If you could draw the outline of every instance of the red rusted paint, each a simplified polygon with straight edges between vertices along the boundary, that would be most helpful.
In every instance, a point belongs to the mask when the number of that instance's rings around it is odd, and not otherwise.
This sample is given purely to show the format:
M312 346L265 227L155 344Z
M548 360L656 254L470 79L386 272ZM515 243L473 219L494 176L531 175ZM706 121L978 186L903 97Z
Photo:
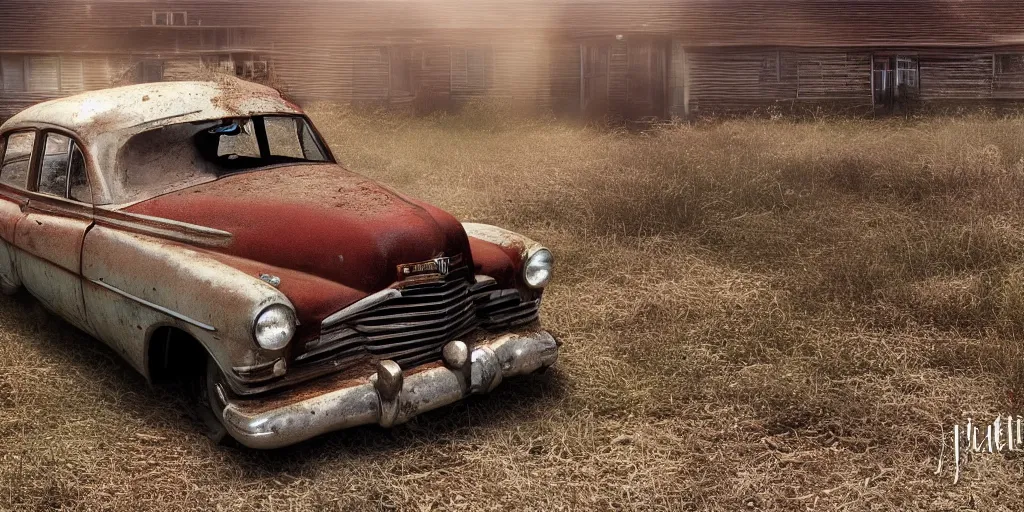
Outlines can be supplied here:
M469 241L476 273L489 276L495 278L499 285L504 288L514 287L516 283L516 277L521 258L519 254L509 249L504 248L496 244L470 237Z
M398 264L427 260L442 255L465 254L469 266L474 266L470 243L461 225L454 217L432 206L397 195L374 182L331 164L289 166L238 174L145 201L126 208L128 212L167 218L227 231L234 235L229 245L214 250L268 265L310 274L323 279L320 283L333 282L367 294L392 285ZM489 270L500 271L500 263L490 259Z

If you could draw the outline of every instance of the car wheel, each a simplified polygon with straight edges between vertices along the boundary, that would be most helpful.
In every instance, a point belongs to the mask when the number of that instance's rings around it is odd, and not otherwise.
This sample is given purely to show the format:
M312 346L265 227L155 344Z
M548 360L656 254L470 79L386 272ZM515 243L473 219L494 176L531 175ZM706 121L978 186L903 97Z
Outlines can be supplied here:
M223 382L223 374L213 358L208 356L205 365L205 371L194 379L192 387L192 400L195 407L195 412L202 424L205 435L217 444L229 444L232 440L223 424L223 409L225 405L223 395L225 388Z

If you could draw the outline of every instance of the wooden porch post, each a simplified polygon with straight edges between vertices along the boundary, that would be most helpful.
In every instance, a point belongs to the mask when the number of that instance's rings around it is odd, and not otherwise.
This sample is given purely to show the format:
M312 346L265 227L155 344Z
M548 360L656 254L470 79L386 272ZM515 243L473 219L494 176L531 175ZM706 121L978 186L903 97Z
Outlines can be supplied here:
M580 42L579 47L580 62L579 73L580 80L579 95L579 106L581 115L585 113L586 104L585 91L585 56L586 58L584 44Z
M688 118L691 114L690 103L690 94L691 90L690 77L690 68L686 49L681 47L682 55L683 89L683 99L684 113Z
M871 53L870 64L870 86L871 104L873 110L875 106L875 90L874 67L874 53Z

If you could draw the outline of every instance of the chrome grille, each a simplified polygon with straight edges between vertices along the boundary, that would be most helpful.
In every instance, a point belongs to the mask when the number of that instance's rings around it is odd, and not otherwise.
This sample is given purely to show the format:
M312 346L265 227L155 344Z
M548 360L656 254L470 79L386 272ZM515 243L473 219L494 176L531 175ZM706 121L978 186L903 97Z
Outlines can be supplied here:
M481 327L490 330L520 326L534 321L538 318L539 308L539 299L523 301L518 290L512 289L493 291L486 300L481 301L477 311Z
M340 368L361 360L391 359L406 368L439 358L442 347L449 341L463 337L480 327L491 330L519 326L536 320L539 300L522 301L518 289L500 290L493 279L481 276L474 282L462 277L441 281L409 285L399 288L390 288L367 297L329 317L322 323L320 336L306 344L306 351L296 358L296 364L328 364Z

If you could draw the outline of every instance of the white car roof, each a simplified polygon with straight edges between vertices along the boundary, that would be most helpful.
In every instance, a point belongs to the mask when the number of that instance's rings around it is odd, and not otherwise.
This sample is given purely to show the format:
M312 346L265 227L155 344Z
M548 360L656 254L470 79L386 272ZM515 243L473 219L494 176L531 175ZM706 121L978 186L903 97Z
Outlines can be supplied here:
M83 153L96 175L93 190L95 205L110 204L113 198L112 190L117 179L114 171L117 152L127 140L140 133L173 124L199 122L264 114L303 114L299 107L284 99L276 89L223 75L215 80L149 83L88 92L35 105L19 113L0 126L0 134L23 129L60 129L80 138Z
M149 83L88 92L35 105L19 113L0 126L0 132L23 128L55 127L77 134L87 146L93 144L95 138L117 132L129 131L134 133L165 124L221 119L229 117L242 117L264 113L301 114L300 108L284 99L278 91L269 87L226 76L215 81L192 81Z

